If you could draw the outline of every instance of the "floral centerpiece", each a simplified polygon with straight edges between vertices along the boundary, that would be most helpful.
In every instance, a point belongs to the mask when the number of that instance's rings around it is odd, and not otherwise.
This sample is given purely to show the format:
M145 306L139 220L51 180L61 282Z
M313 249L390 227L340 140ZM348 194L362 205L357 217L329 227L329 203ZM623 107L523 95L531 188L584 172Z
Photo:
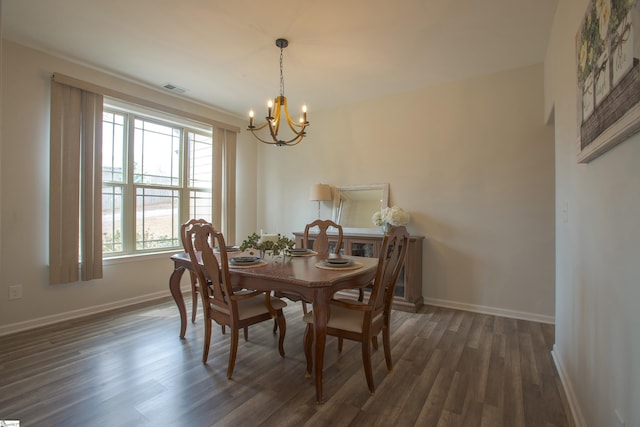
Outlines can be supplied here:
M257 233L253 233L244 240L240 246L240 251L248 251L253 254L252 250L256 250L260 252L260 257L264 258L265 253L269 253L273 256L278 256L282 254L284 256L291 256L291 250L295 245L295 241L285 236L278 234L270 234L258 235Z
M409 222L410 218L409 214L401 208L394 206L385 208L380 211L376 212L372 217L372 221L374 225L382 227L383 232L386 233L388 232L391 226L405 225Z

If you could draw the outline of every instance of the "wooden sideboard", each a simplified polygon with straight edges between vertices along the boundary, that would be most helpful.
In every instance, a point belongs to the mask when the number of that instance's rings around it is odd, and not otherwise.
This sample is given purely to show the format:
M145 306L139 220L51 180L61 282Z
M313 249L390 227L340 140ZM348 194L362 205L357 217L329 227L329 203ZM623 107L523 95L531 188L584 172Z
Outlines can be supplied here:
M422 260L423 236L410 236L409 244L405 258L404 265L395 288L393 308L404 311L416 312L423 304L422 287ZM378 257L383 238L383 234L366 234L344 233L342 246L340 253L347 255L371 257ZM303 232L294 232L296 247L303 247ZM330 249L333 253L337 240L337 236L329 233ZM347 294L353 297L357 296L357 291L341 291L340 294ZM309 238L311 247L314 234L310 233Z

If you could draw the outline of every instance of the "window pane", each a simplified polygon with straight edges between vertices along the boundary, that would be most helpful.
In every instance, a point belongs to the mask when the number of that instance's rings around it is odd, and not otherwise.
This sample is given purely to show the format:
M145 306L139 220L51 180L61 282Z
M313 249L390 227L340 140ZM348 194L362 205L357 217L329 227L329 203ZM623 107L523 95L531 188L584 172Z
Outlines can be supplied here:
M166 189L137 188L136 193L136 250L157 248L176 247L181 245L179 234L179 191Z
M136 118L134 136L134 182L138 183L175 186L180 186L180 141L181 129L155 123Z
M105 185L102 190L102 207L103 253L123 252L122 229L123 219L122 214L123 190L121 186Z
M188 175L189 183L189 188L212 189L213 155L213 151L212 138L208 136L190 132L188 133L189 159L189 171Z
M204 219L210 222L213 220L212 209L212 197L211 192L190 191L190 218Z
M103 111L103 137L102 160L103 182L124 182L124 134L125 130L124 121L124 116L113 112Z

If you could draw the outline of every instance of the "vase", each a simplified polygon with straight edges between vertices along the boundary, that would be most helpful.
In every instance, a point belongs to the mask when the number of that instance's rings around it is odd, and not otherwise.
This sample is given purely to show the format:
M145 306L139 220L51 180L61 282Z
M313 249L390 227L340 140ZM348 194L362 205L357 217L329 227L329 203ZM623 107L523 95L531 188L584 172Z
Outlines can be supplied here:
M392 225L389 223L385 223L381 226L381 230L383 234L387 234L390 230Z

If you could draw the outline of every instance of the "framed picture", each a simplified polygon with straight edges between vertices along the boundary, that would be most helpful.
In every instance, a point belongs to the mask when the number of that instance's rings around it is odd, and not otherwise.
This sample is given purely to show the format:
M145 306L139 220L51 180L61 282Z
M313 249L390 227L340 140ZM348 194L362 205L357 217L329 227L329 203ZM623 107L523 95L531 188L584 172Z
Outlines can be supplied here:
M640 7L637 0L590 0L576 37L576 56L578 91L579 147L578 162L587 163L628 138L640 130Z

